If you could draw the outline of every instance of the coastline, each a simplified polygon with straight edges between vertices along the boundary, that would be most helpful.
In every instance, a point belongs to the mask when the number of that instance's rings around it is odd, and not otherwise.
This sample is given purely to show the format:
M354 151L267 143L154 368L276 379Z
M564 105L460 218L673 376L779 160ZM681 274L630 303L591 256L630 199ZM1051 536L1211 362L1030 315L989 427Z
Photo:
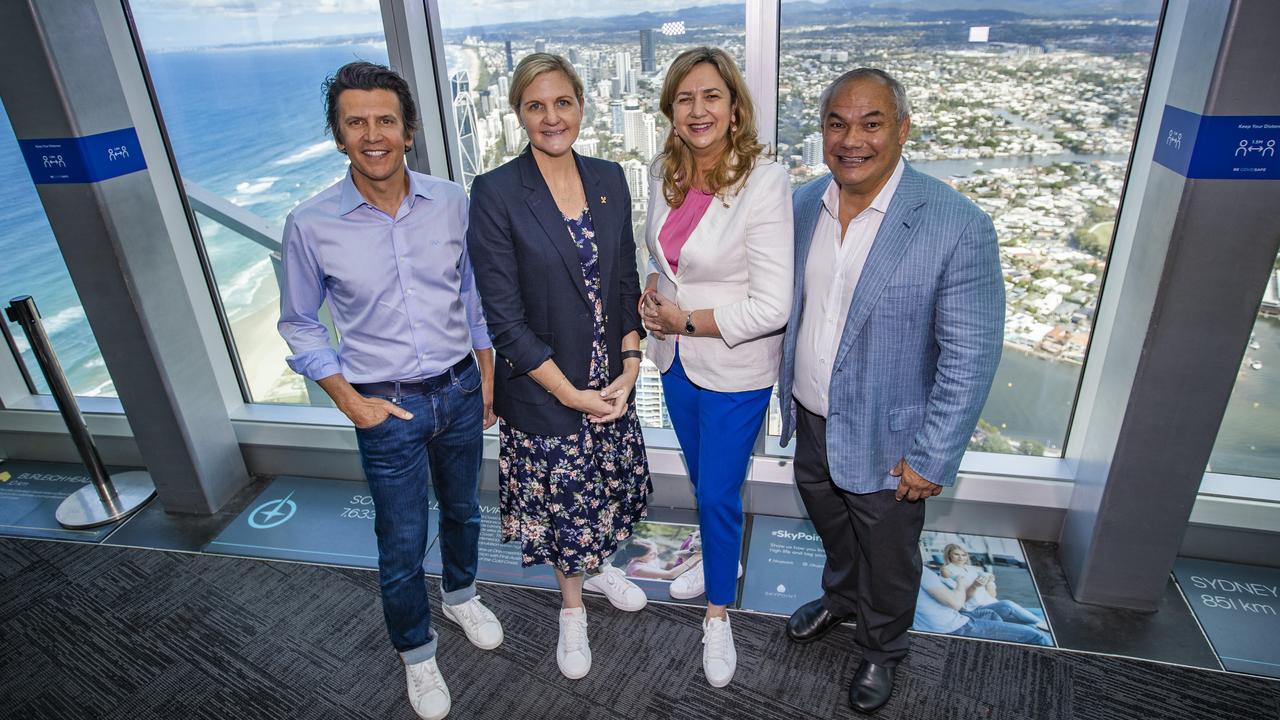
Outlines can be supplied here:
M1045 360L1057 362L1077 367L1082 367L1082 362L1065 358L1045 352L1045 351L1013 343L1006 340L1002 344L1005 349L1012 349L1023 353L1023 354Z
M291 352L276 328L279 318L279 292L276 281L262 282L248 306L255 309L230 320L230 325L251 397L254 402L283 403L306 403L306 392L302 379L289 368L285 359Z

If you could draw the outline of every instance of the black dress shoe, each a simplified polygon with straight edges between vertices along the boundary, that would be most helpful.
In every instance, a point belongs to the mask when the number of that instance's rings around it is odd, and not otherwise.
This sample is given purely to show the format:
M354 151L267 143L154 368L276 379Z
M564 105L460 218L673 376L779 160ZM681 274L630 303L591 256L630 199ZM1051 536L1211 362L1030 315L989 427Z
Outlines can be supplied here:
M893 689L895 668L873 664L864 659L856 672L849 689L850 704L855 710L869 714L879 709L890 699Z
M819 640L844 621L845 617L832 614L826 608L820 598L805 604L796 610L790 617L787 623L787 635L794 642L805 644Z

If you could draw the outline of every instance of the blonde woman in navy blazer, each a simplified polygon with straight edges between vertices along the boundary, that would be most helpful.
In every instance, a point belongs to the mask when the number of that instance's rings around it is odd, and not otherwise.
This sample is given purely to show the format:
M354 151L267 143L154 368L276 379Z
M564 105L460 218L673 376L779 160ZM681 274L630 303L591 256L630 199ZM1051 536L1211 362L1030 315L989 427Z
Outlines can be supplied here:
M644 592L605 561L645 514L650 484L641 428L631 401L641 359L639 344L643 333L637 306L640 293L627 182L619 164L577 155L572 149L582 117L583 85L570 64L560 56L537 52L522 59L513 76L509 100L531 141L521 156L473 180L467 245L496 353L494 410L500 418L499 483L503 541L520 541L524 565L552 564L563 596L556 656L561 673L573 680L584 676L592 666L582 589L604 593L616 608L635 612L647 604Z
M789 179L783 167L764 156L756 135L752 102L736 64L724 50L702 47L684 52L674 60L667 73L659 105L673 126L662 153L656 161L646 235L651 264L641 313L650 332L648 355L663 373L664 396L697 495L703 562L672 582L671 594L681 599L705 594L708 605L704 621L703 664L708 683L719 688L730 683L737 663L726 607L735 600L743 523L741 490L754 441L765 417L781 356L781 334L792 300L793 232Z

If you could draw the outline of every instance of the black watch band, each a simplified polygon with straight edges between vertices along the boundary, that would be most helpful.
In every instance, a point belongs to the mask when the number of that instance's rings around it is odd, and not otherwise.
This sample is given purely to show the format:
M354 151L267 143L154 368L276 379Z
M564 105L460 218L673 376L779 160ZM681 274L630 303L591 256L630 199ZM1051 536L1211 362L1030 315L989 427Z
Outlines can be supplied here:
M638 350L625 350L621 352L621 357L623 360L632 359L642 359L643 355L642 351Z

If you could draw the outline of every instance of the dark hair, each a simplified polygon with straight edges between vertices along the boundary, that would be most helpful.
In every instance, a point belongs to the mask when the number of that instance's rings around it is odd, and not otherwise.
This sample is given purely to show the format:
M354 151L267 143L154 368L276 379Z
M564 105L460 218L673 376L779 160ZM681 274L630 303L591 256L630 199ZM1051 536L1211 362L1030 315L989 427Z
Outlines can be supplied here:
M356 61L344 65L324 81L322 86L325 96L326 117L327 129L333 138L340 140L338 116L338 98L344 90L390 90L398 95L402 118L407 134L411 135L417 130L419 121L418 112L407 82L396 72L385 66L364 61Z

